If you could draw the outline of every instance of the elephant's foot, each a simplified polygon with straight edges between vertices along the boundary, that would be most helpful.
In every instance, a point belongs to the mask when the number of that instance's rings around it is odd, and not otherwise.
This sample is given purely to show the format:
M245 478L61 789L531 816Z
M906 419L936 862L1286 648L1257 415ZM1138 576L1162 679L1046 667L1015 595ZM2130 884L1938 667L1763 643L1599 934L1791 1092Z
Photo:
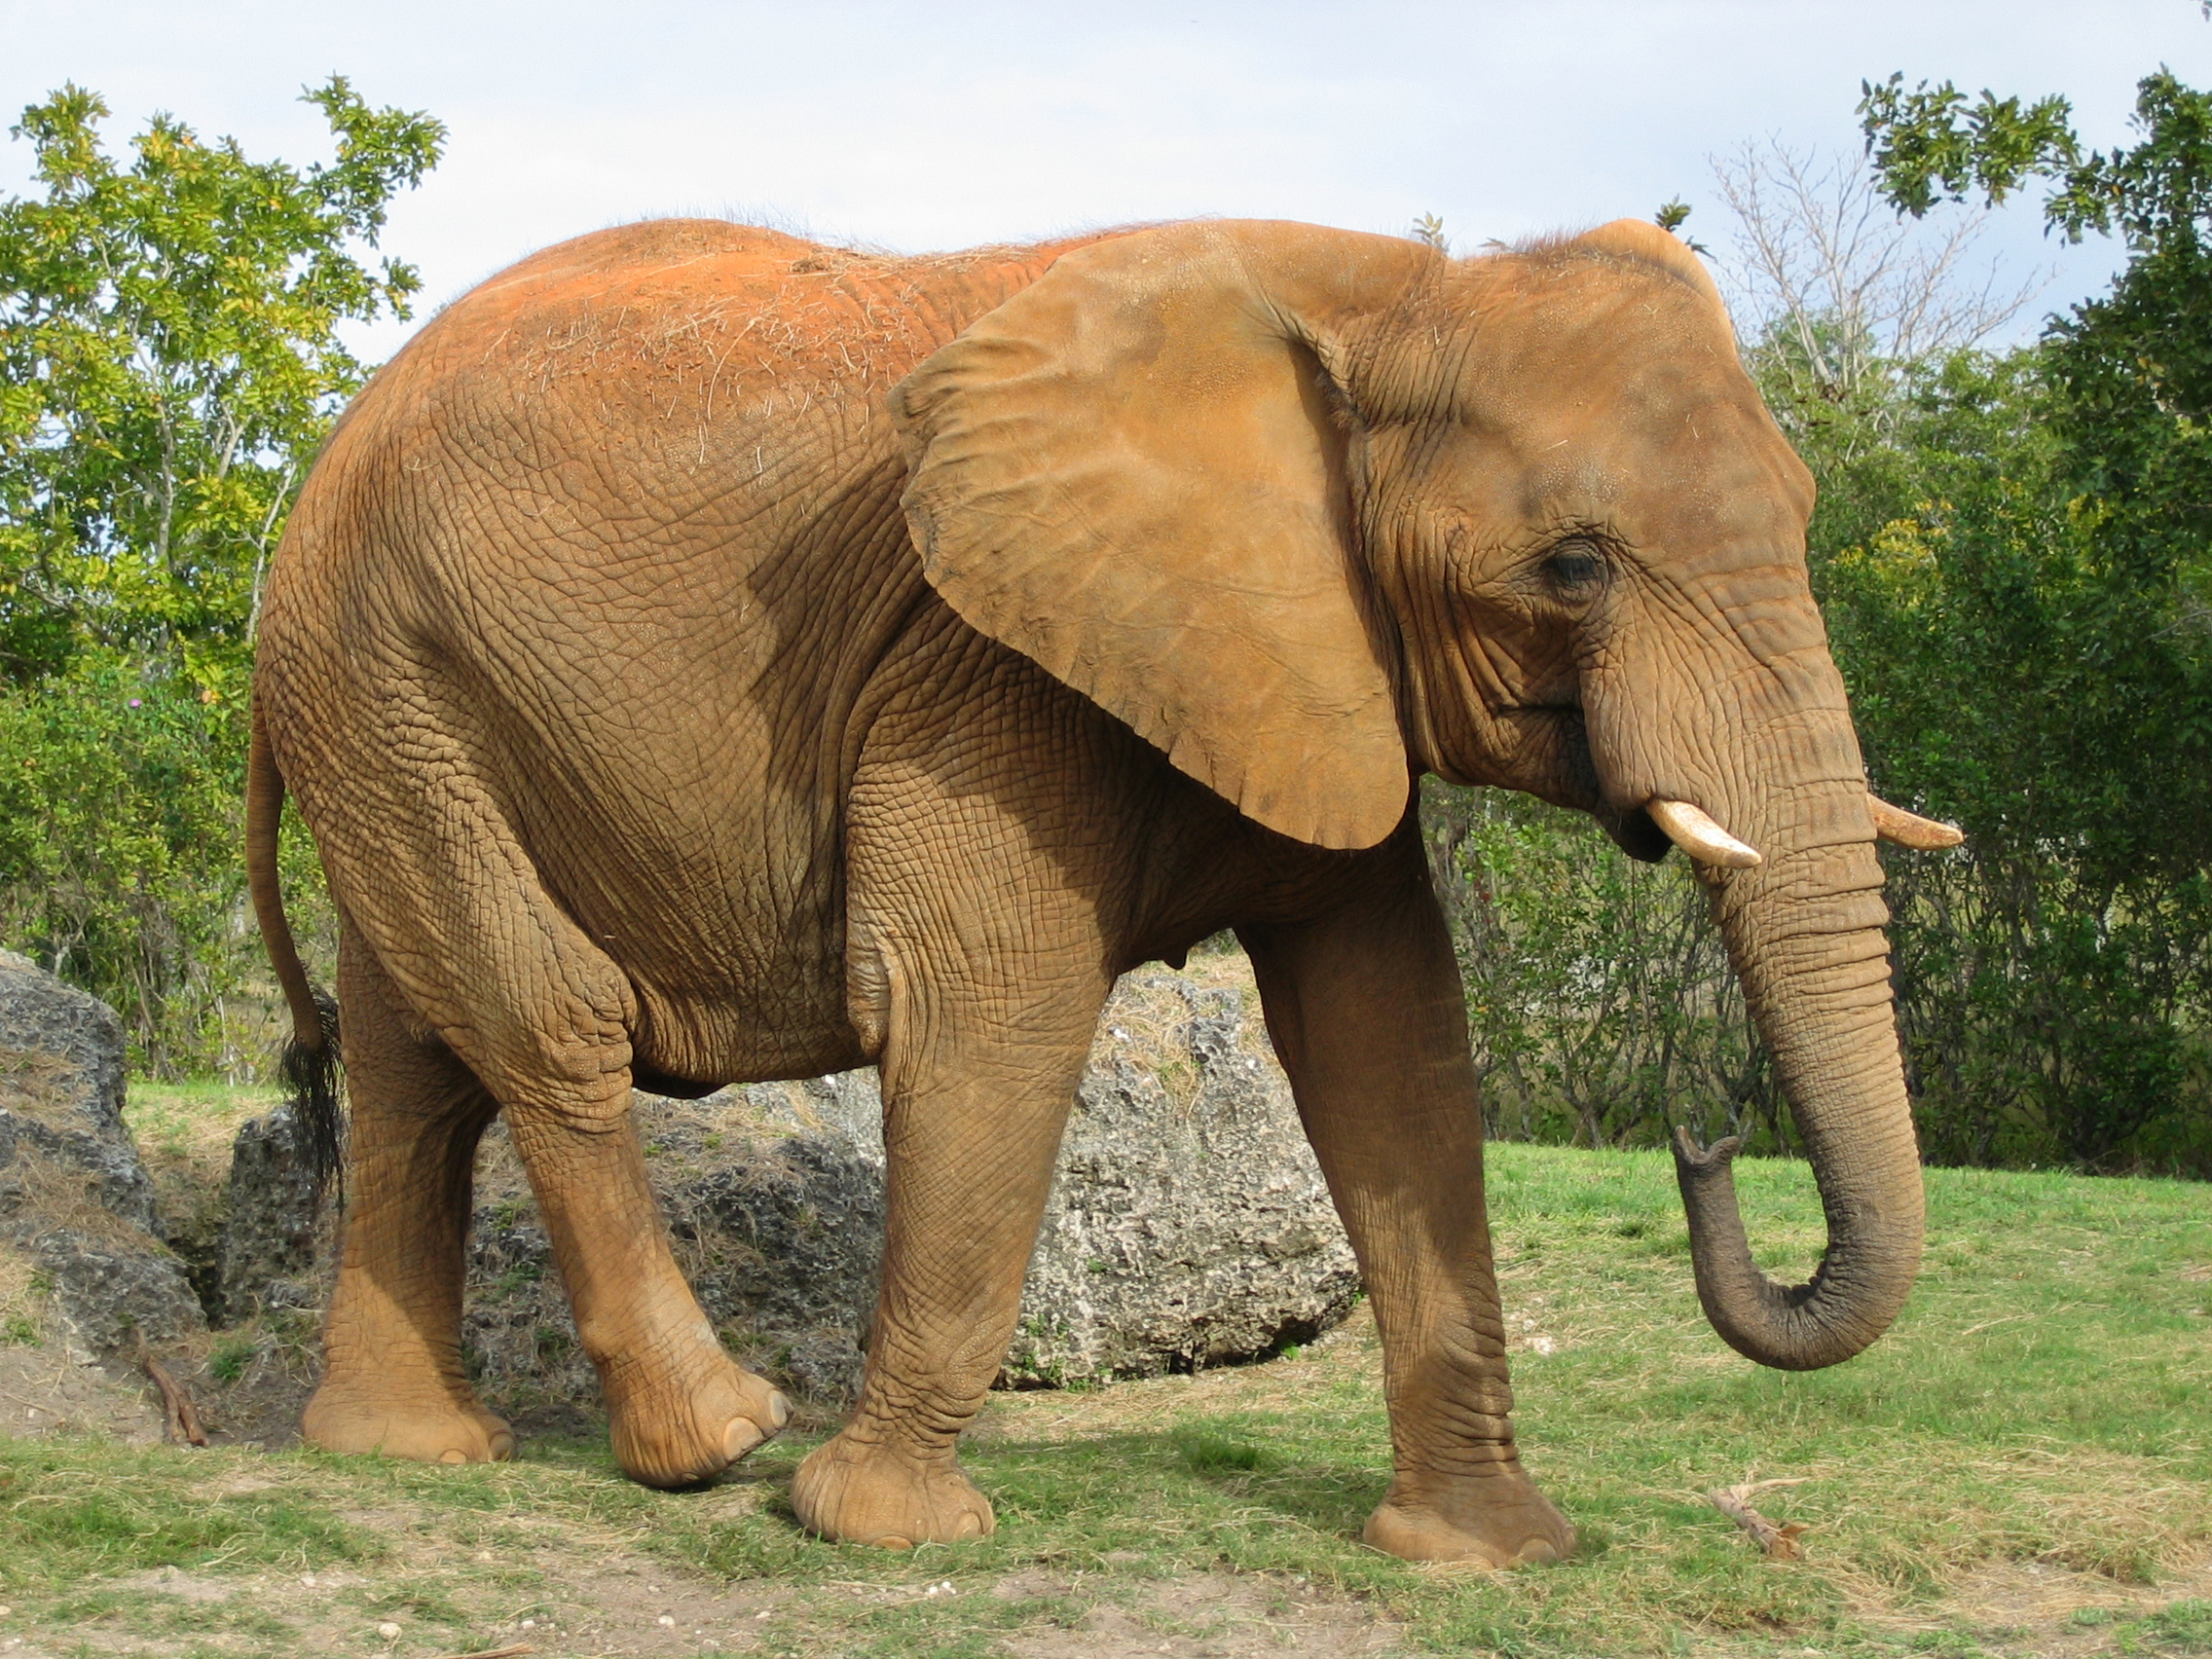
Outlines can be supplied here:
M514 1437L508 1422L471 1401L457 1401L442 1393L434 1398L412 1399L326 1381L311 1399L302 1418L302 1438L320 1450L343 1454L374 1454L434 1463L457 1464L506 1460L513 1456Z
M1574 1530L1515 1463L1499 1466L1499 1472L1475 1477L1401 1472L1364 1529L1363 1537L1373 1547L1408 1560L1453 1562L1496 1568L1566 1559L1574 1549Z
M793 1489L793 1504L802 1526L828 1539L903 1549L923 1543L950 1543L990 1534L996 1527L991 1504L962 1472L949 1448L940 1456L924 1459L885 1443L856 1441L848 1429L812 1453L800 1465Z
M782 1430L792 1415L789 1400L765 1380L741 1368L717 1346L703 1347L688 1365L647 1373L644 1366L608 1365L601 1377L610 1412L613 1449L621 1468L636 1482L657 1488L682 1488L709 1480Z

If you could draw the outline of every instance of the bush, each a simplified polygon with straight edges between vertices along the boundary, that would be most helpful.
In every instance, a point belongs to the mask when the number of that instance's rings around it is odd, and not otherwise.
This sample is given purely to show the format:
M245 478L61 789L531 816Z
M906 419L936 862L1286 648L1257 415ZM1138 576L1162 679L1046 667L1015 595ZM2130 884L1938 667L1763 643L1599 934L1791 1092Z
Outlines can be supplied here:
M236 703L108 651L85 651L68 673L29 689L0 684L0 934L59 976L102 997L123 1012L134 1067L166 1076L217 1072L241 1080L253 1076L266 1053L275 991L245 900L241 860L244 711ZM284 851L288 884L308 942L327 957L332 930L307 840L295 827Z
M1662 1145L1675 1122L1689 1124L1705 1140L1736 1132L1763 1151L1788 1144L1771 1064L1753 1030L1701 887L1678 857L1652 866L1628 859L1586 818L1507 792L1452 788L1429 779L1422 805L1433 871L1458 948L1489 1131L1498 1137L1601 1146Z

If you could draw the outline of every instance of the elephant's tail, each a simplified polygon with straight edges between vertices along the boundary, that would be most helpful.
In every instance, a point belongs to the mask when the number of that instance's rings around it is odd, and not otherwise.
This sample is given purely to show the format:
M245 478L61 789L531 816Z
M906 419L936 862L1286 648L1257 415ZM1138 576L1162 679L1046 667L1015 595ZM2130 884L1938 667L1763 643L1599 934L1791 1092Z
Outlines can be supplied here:
M316 1191L342 1173L344 1122L340 1087L341 1055L337 1002L313 983L301 959L284 910L278 867L278 841L285 789L267 734L264 712L257 699L252 711L246 796L246 864L250 895L265 946L291 1014L294 1032L281 1051L280 1068L297 1126L304 1143Z

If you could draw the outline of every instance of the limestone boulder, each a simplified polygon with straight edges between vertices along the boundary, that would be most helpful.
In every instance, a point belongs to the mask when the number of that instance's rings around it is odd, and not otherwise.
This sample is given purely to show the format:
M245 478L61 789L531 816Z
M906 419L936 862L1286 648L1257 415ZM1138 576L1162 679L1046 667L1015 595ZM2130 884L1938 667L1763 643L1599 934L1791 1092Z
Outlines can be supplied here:
M874 1101L871 1073L799 1083L751 1086L689 1103L640 1094L634 1108L677 1256L711 1321L746 1362L811 1398L837 1403L857 1385L866 1328L873 1307L883 1240L883 1159L880 1138L855 1132L844 1106ZM515 1407L596 1398L596 1379L577 1342L550 1249L518 1161L499 1127L493 1129L481 1158L463 1337L486 1395Z
M1279 1070L1239 983L1205 984L1188 975L1160 971L1126 977L1109 1005L1064 1137L1054 1187L1026 1280L1021 1320L1006 1367L1019 1384L1149 1376L1249 1360L1311 1339L1346 1316L1359 1289L1358 1272Z
M314 1309L324 1299L335 1241L335 1216L328 1214L313 1177L312 1155L306 1133L288 1105L240 1124L233 1143L228 1198L215 1256L220 1316L229 1323L276 1309Z
M29 1258L49 1285L69 1345L88 1357L127 1356L140 1338L159 1346L204 1331L204 1316L182 1266L166 1244L153 1188L124 1120L125 1051L120 1020L107 1005L65 984L22 956L0 950L0 1235Z

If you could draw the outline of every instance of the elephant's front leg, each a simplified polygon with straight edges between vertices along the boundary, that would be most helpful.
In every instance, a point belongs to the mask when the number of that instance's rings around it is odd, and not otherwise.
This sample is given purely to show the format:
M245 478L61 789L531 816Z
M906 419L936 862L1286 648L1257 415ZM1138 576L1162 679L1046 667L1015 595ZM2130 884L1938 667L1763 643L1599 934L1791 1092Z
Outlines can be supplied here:
M1366 1278L1382 1340L1395 1466L1391 1488L1364 1530L1369 1544L1411 1560L1466 1560L1497 1567L1565 1557L1573 1547L1573 1530L1523 1471L1515 1449L1501 1313L1483 1194L1482 1124L1466 1036L1463 991L1417 839L1404 830L1376 852L1372 885L1329 917L1296 927L1254 930L1247 938L1271 1029L1292 1082L1302 1116Z
M1126 836L1089 780L1079 736L1057 730L1021 759L1021 721L1081 719L1081 706L1024 663L997 659L1008 688L965 701L918 674L910 702L879 718L850 800L848 819L848 971L853 1022L879 1065L885 1102L888 1236L861 1399L845 1428L801 1464L792 1495L800 1522L827 1537L900 1547L984 1535L995 1527L990 1505L957 1465L955 1438L982 1405L1018 1320L1021 1293L1065 1121L1113 978L1101 931L1102 888Z
M958 1466L955 1439L982 1405L1016 1325L1025 1272L1050 1187L1059 1138L1106 988L1051 1010L1024 1009L1018 1034L1008 1028L1008 1006L969 985L936 1003L919 1031L896 1032L884 1058L888 1220L883 1278L861 1399L845 1429L804 1460L793 1485L793 1503L802 1524L826 1537L900 1548L985 1535L995 1527L991 1505Z

